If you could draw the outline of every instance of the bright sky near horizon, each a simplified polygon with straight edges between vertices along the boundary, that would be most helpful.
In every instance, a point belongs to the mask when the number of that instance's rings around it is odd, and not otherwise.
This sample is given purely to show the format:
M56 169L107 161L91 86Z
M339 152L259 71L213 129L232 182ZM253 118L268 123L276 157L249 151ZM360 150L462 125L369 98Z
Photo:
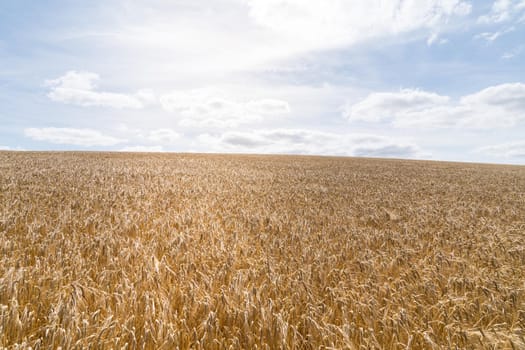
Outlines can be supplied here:
M316 0L99 0L85 1L59 0L37 1L20 0L0 2L0 150L80 150L272 153L365 156L525 164L525 0Z

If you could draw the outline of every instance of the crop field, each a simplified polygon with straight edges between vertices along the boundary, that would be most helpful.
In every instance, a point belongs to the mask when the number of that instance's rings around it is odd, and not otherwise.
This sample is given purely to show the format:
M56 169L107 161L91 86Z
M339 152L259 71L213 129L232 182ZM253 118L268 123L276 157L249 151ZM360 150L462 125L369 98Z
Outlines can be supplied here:
M0 349L316 349L525 349L525 167L419 161L323 157L176 154L0 152Z

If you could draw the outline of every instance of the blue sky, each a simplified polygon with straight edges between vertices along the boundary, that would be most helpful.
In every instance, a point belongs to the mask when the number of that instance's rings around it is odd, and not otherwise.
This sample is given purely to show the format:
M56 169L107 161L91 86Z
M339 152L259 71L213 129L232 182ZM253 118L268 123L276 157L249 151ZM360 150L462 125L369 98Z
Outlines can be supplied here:
M20 0L0 2L0 150L89 150L322 154L525 164L525 0L468 1L460 0L323 0L195 0L191 1L139 0L72 1L58 0L36 2Z

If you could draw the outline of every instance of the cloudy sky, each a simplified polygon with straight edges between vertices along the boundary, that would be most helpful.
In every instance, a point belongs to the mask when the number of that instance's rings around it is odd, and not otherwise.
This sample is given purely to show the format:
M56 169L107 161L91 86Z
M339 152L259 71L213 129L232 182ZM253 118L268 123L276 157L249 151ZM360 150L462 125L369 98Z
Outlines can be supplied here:
M491 162L525 164L525 0L468 1L458 0L56 0L40 1L0 1L0 150L99 150L316 154Z

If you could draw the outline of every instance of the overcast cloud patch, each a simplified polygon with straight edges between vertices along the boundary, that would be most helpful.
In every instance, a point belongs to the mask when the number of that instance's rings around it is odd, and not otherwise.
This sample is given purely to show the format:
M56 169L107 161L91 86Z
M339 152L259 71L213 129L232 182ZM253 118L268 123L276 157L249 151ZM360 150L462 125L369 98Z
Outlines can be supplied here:
M374 135L349 134L349 135L314 131L302 129L271 129L249 132L229 132L217 135L204 134L200 136L199 140L218 152L259 153L311 154L332 155L360 156L383 157L417 158L421 152L418 146L408 141Z

